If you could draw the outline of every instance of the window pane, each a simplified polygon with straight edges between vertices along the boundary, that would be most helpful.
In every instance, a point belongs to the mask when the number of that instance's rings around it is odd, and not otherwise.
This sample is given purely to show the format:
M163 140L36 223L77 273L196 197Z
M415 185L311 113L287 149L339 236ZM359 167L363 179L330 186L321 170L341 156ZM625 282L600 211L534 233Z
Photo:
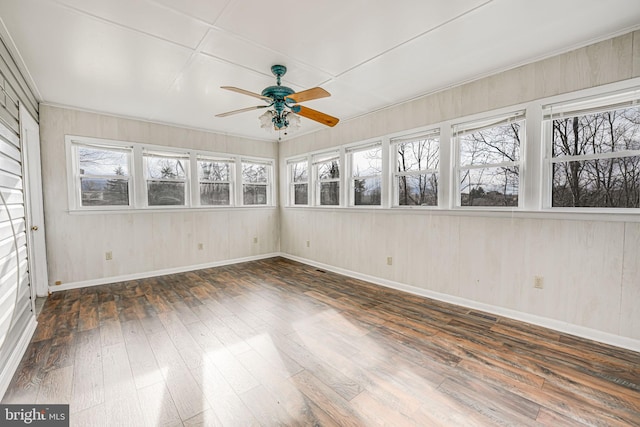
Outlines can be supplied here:
M112 150L90 147L78 146L78 158L80 173L86 175L110 175L129 176L129 158L130 152L119 150Z
M364 179L354 179L354 205L381 205L381 178L366 178Z
M401 206L437 206L437 189L438 183L436 174L423 174L419 175L398 176L398 193L399 197L398 202Z
M460 136L460 159L461 165L478 165L493 164L511 161L519 161L520 143L520 129L525 121L520 121L512 123L484 129L471 133Z
M243 184L243 203L246 205L267 205L267 185L259 185Z
M552 149L554 157L569 155L577 155L607 153L625 150L640 150L640 105L622 109L561 119L553 120L553 140Z
M185 183L181 182L153 181L147 181L148 201L149 206L168 205L185 205Z
M185 166L187 159L179 158L163 157L147 156L145 158L147 173L147 177L151 179L183 179L186 177Z
M301 162L293 163L290 165L291 169L291 175L293 182L306 182L308 178L308 163L305 161Z
M268 182L268 165L264 164L246 163L242 163L242 176L243 182L254 183L264 183Z
M355 152L352 153L352 176L357 177L380 175L382 171L382 150L379 146L368 150Z
M229 181L230 171L230 166L228 162L210 161L198 161L198 172L199 180L210 181Z
M318 177L320 180L329 179L336 179L340 177L339 168L339 164L338 160L335 160L327 162L318 164Z
M230 205L230 188L228 183L200 183L200 205Z
M124 179L93 179L81 178L81 200L82 206L105 206L109 205L124 206L129 206L129 199L128 180Z
M585 207L636 208L640 207L640 155L631 157L602 159L553 163L552 207Z
M308 184L294 184L294 205L308 205Z
M433 170L438 168L439 160L439 138L429 138L427 139L419 140L401 143L396 145L397 155L397 168L398 172L426 170L426 169Z
M320 205L339 205L339 182L334 181L332 182L320 182Z
M499 167L497 168L488 168L474 169L463 171L463 175L461 179L461 206L518 206L518 188L519 180L518 167Z

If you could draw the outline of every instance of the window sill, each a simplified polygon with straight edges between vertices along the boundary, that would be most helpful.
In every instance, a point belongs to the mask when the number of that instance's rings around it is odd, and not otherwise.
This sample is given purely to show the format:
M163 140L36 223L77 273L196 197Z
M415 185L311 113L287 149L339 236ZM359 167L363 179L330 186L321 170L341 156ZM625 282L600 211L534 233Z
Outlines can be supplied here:
M389 208L375 207L353 207L289 206L284 206L283 209L351 213L355 212L383 214L396 213L402 215L447 216L476 217L527 219L589 221L628 222L640 223L640 213L622 212L609 212L600 210L596 212L580 210L555 210L548 209L535 211L510 208L505 209L485 208L480 209L467 207L451 209L445 209L434 207L393 207Z
M220 211L234 211L263 209L268 210L273 210L277 209L277 206L271 205L248 205L244 206L213 206L191 207L166 207L164 208L154 207L120 209L81 209L67 210L66 212L71 215L99 215L122 214L139 214L162 213L195 212Z

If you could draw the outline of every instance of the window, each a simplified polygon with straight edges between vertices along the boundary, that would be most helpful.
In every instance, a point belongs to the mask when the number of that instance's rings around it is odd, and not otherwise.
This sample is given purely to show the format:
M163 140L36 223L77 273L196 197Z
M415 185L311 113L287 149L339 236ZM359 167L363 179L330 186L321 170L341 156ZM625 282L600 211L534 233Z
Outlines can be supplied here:
M317 178L316 199L316 204L323 206L335 206L340 205L340 179L339 152L317 155L313 157L313 165L315 169L315 173Z
M351 173L351 203L356 206L361 205L381 205L381 186L382 164L382 151L380 143L376 145L350 150L349 154Z
M439 136L438 131L432 133L395 139L391 141L392 150L395 157L395 169L393 173L394 199L394 206L437 206L438 200Z
M200 204L205 206L216 205L230 205L232 198L232 189L231 177L233 176L231 160L221 160L209 159L200 157L197 162L198 168L198 177L200 200Z
M569 104L545 107L545 126L550 140L550 203L552 207L627 208L640 208L640 106L636 104L640 99L640 89L629 93L615 94L603 99L586 100Z
M459 192L459 206L490 206L517 207L519 198L520 156L525 125L524 112L519 112L507 116L503 116L487 120L463 124L454 126L453 130L457 143L458 150Z
M271 205L273 160L258 158L247 160L237 155L190 150L178 151L178 149L148 144L133 143L67 135L65 139L67 162L71 167L68 176L69 211L82 210L141 209L151 207L158 209L228 207L241 204L243 199L245 205Z
M77 166L75 173L80 206L85 207L114 206L127 206L131 205L130 188L130 180L131 148L107 147L75 144L73 148L74 156L74 162Z
M308 161L306 160L293 161L289 163L290 181L290 200L292 205L308 205L309 188L308 187Z
M271 165L267 163L248 161L242 161L242 179L243 205L265 205L269 204L269 192L271 169Z
M181 205L182 206L186 205L187 170L188 158L186 155L178 155L169 153L151 152L145 152L143 156L147 187L147 202L149 206Z

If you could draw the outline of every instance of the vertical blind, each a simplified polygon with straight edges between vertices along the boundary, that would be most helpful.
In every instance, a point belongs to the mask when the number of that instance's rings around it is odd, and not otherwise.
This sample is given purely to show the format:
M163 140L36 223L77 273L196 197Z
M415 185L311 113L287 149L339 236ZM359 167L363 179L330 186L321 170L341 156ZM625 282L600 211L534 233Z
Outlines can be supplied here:
M16 347L32 315L31 297L27 255L27 242L26 215L22 171L22 159L19 136L16 132L4 124L0 123L0 367L7 366L8 361Z

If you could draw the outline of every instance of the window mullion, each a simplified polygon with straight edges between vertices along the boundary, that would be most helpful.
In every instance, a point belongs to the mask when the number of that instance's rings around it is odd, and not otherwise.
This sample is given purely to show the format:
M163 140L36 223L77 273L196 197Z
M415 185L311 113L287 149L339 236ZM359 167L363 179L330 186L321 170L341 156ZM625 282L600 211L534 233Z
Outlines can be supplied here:
M189 171L190 191L191 195L190 200L191 201L190 206L201 206L200 195L199 173L198 168L198 159L196 153L191 153L189 157Z
M542 206L542 202L544 194L543 185L543 160L545 151L543 134L544 130L542 124L542 107L538 102L529 104L526 110L525 142L521 160L520 183L522 191L521 206L526 210L539 210Z
M140 145L133 146L133 169L132 173L134 186L134 206L138 208L148 206L147 199L147 194L146 175L144 167L143 153L143 149Z
M391 164L394 160L394 156L391 156L389 138L385 137L382 142L382 151L381 155L382 159L382 169L380 178L381 186L381 201L380 206L383 208L388 208L392 206L391 195L391 182L389 178L391 174L389 172L393 170Z

